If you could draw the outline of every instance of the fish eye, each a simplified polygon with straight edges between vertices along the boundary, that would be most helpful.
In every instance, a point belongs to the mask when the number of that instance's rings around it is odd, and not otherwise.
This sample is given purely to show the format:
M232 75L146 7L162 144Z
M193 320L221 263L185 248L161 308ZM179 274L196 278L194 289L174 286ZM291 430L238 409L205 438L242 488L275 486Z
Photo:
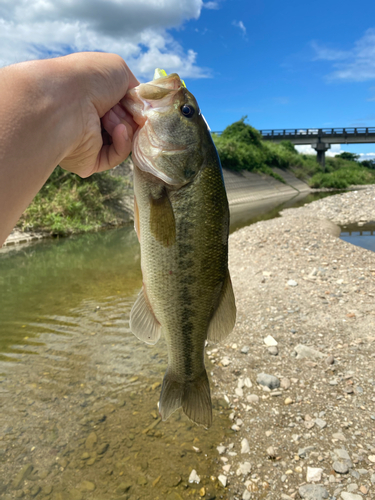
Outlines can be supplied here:
M181 111L184 116L188 118L190 118L194 115L195 111L194 107L190 105L185 104L181 107Z

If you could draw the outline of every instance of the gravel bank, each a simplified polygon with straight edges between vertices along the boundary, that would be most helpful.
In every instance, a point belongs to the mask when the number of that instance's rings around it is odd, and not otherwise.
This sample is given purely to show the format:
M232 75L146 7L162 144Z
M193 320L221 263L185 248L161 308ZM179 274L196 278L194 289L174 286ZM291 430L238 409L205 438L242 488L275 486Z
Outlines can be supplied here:
M230 267L238 306L238 318L236 329L225 344L207 346L211 361L212 387L215 396L226 398L232 409L232 436L217 449L218 470L228 499L333 499L354 500L375 498L375 254L338 239L340 229L334 224L375 220L375 186L362 191L346 193L314 202L304 208L284 210L284 217L256 224L240 230L230 237Z

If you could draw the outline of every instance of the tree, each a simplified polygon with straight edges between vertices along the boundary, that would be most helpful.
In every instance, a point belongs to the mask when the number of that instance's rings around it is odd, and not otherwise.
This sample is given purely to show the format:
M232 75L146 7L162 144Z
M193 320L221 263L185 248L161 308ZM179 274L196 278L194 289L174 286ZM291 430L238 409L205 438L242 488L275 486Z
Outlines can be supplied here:
M375 169L375 159L371 159L369 160L365 160L361 162L361 165L367 168L371 169Z
M341 158L345 160L357 162L360 156L356 154L348 152L342 152L341 154L336 156L337 158Z

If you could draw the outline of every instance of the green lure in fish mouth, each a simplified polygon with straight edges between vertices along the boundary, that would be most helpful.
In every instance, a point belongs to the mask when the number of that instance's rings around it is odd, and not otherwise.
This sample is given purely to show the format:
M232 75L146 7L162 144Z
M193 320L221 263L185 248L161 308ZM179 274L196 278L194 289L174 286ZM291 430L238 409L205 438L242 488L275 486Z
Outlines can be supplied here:
M167 73L164 69L156 68L154 73L154 77L153 80L156 80L163 77L167 77L168 75ZM182 86L186 88L186 84L185 84L184 80L181 79Z

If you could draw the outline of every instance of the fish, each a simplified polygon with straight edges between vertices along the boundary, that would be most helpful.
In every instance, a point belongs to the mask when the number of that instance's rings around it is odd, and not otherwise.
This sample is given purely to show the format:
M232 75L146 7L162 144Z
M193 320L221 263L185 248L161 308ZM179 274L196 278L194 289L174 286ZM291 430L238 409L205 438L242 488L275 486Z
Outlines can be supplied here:
M191 421L208 428L212 423L212 406L209 382L204 362L205 341L219 342L228 336L234 327L236 319L236 305L228 265L229 209L220 160L209 129L196 100L176 73L168 75L161 70L156 70L154 80L140 85L128 91L121 103L139 126L134 136L132 154L134 166L134 222L140 245L143 285L130 314L130 329L137 338L153 346L163 334L166 341L168 357L168 366L163 380L159 403L159 412L163 421L180 407Z

